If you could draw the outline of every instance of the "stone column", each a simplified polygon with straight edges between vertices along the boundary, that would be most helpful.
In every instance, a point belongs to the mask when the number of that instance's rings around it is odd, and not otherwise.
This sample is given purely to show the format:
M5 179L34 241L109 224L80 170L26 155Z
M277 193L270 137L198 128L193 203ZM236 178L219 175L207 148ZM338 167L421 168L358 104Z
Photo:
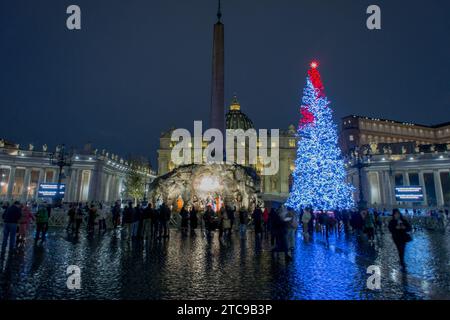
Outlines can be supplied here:
M434 180L436 193L437 205L438 207L444 206L444 200L442 186L440 175L440 172L438 171L434 171Z
M22 202L27 200L28 196L28 189L30 181L31 175L31 168L26 168L25 171L24 177L22 194L21 199Z
M74 191L74 200L75 202L79 202L81 197L81 193L80 195L81 190L81 186L80 186L82 178L82 174L83 170L79 169L76 170L76 175Z
M381 171L380 174L380 184L381 190L380 188L381 198L381 202L383 202L379 205L386 206L389 201L388 184L388 182L386 178L386 173L385 171Z
M39 189L39 185L44 182L45 176L45 169L40 169L39 172L38 183L38 187Z
M8 183L7 194L6 199L8 200L12 200L12 196L13 188L15 180L15 175L16 167L13 167L13 165L10 169L10 173Z
M39 197L39 188L40 184L44 182L45 174L45 169L39 169L39 173L37 185L37 189L35 194L35 198L38 199Z
M423 193L424 197L423 200L423 204L426 205L428 204L427 198L426 185L425 187L424 175L422 171L420 171L419 174L419 182L423 189Z
M99 179L99 173L97 168L95 167L94 169L90 171L90 179L88 191L88 195L87 197L88 201L91 201L96 200L97 194L97 182Z
M103 185L103 195L102 195L104 203L105 202L109 202L110 200L111 184L112 176L109 174L105 174L105 177Z
M67 201L72 202L74 202L75 194L75 189L77 174L77 169L72 169L70 177L70 181L68 187L66 191L67 193Z
M396 204L395 194L394 189L394 185L393 178L388 170L385 173L385 177L387 182L387 186L388 190L387 189L388 202L387 204L392 207L393 206Z
M285 156L281 156L283 157L280 157L280 168L279 185L279 189L282 194L286 194L289 193L289 165L287 160Z
M404 185L406 186L410 186L409 173L410 172L406 171L403 173ZM405 202L404 206L413 208L413 203L411 202Z
M380 172L378 171L368 171L367 174L367 181L368 181L367 185L369 190L368 191L368 203L372 205L380 206L383 201L382 198L382 193L380 185L380 179L381 181Z
M409 174L406 170L403 174L404 184L406 186L410 186Z

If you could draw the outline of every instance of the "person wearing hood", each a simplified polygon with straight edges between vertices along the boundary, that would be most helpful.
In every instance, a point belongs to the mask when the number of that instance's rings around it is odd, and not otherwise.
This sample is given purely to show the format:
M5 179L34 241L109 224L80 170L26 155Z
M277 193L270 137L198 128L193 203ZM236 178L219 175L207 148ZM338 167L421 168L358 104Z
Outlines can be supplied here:
M406 243L410 242L412 239L409 233L412 229L410 224L402 215L398 209L393 209L392 218L389 223L388 228L392 235L393 241L397 249L401 266L404 267L406 266L404 258L405 255Z

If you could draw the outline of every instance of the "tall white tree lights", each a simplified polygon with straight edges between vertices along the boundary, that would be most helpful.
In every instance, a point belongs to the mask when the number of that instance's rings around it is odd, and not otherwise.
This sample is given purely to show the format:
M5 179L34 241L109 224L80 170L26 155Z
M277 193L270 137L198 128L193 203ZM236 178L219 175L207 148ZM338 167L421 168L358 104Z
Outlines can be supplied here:
M353 192L353 187L346 182L346 172L341 150L338 144L337 128L332 118L332 111L328 100L324 92L324 87L318 69L318 62L314 61L310 65L303 94L300 112L302 116L299 123L298 130L299 140L297 148L297 157L295 163L295 169L293 173L293 188L285 205L299 210L306 207L310 207L315 210L325 210L348 209L354 207Z

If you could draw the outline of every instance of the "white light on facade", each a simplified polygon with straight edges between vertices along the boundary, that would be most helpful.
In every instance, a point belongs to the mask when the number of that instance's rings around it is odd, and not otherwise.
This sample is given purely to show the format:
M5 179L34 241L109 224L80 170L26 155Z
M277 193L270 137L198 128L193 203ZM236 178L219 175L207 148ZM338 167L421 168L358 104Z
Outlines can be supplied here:
M203 177L199 185L199 190L208 192L211 191L217 190L219 187L219 183L217 179L218 178L210 177Z

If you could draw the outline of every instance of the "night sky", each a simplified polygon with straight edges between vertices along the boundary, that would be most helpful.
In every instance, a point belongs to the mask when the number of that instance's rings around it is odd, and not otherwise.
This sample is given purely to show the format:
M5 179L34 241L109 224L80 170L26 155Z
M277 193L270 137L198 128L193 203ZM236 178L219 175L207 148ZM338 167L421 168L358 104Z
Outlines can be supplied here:
M216 20L217 0L38 0L0 0L0 137L23 144L34 143L39 150L43 143L53 146L59 143L79 147L88 142L124 156L135 154L150 158L155 168L160 133L173 126L186 128L193 132L193 120L208 121L210 100L212 29ZM226 100L228 105L234 92L238 94L242 109L253 121L257 128L284 128L299 121L299 104L309 62L313 59L321 61L320 71L337 121L348 113L428 124L450 121L450 2L446 0L409 1L311 0L222 0L223 21L225 25ZM371 4L380 5L382 12L382 31L369 31L366 27L366 8ZM69 31L66 27L66 8L71 4L80 5L82 13L82 31Z

